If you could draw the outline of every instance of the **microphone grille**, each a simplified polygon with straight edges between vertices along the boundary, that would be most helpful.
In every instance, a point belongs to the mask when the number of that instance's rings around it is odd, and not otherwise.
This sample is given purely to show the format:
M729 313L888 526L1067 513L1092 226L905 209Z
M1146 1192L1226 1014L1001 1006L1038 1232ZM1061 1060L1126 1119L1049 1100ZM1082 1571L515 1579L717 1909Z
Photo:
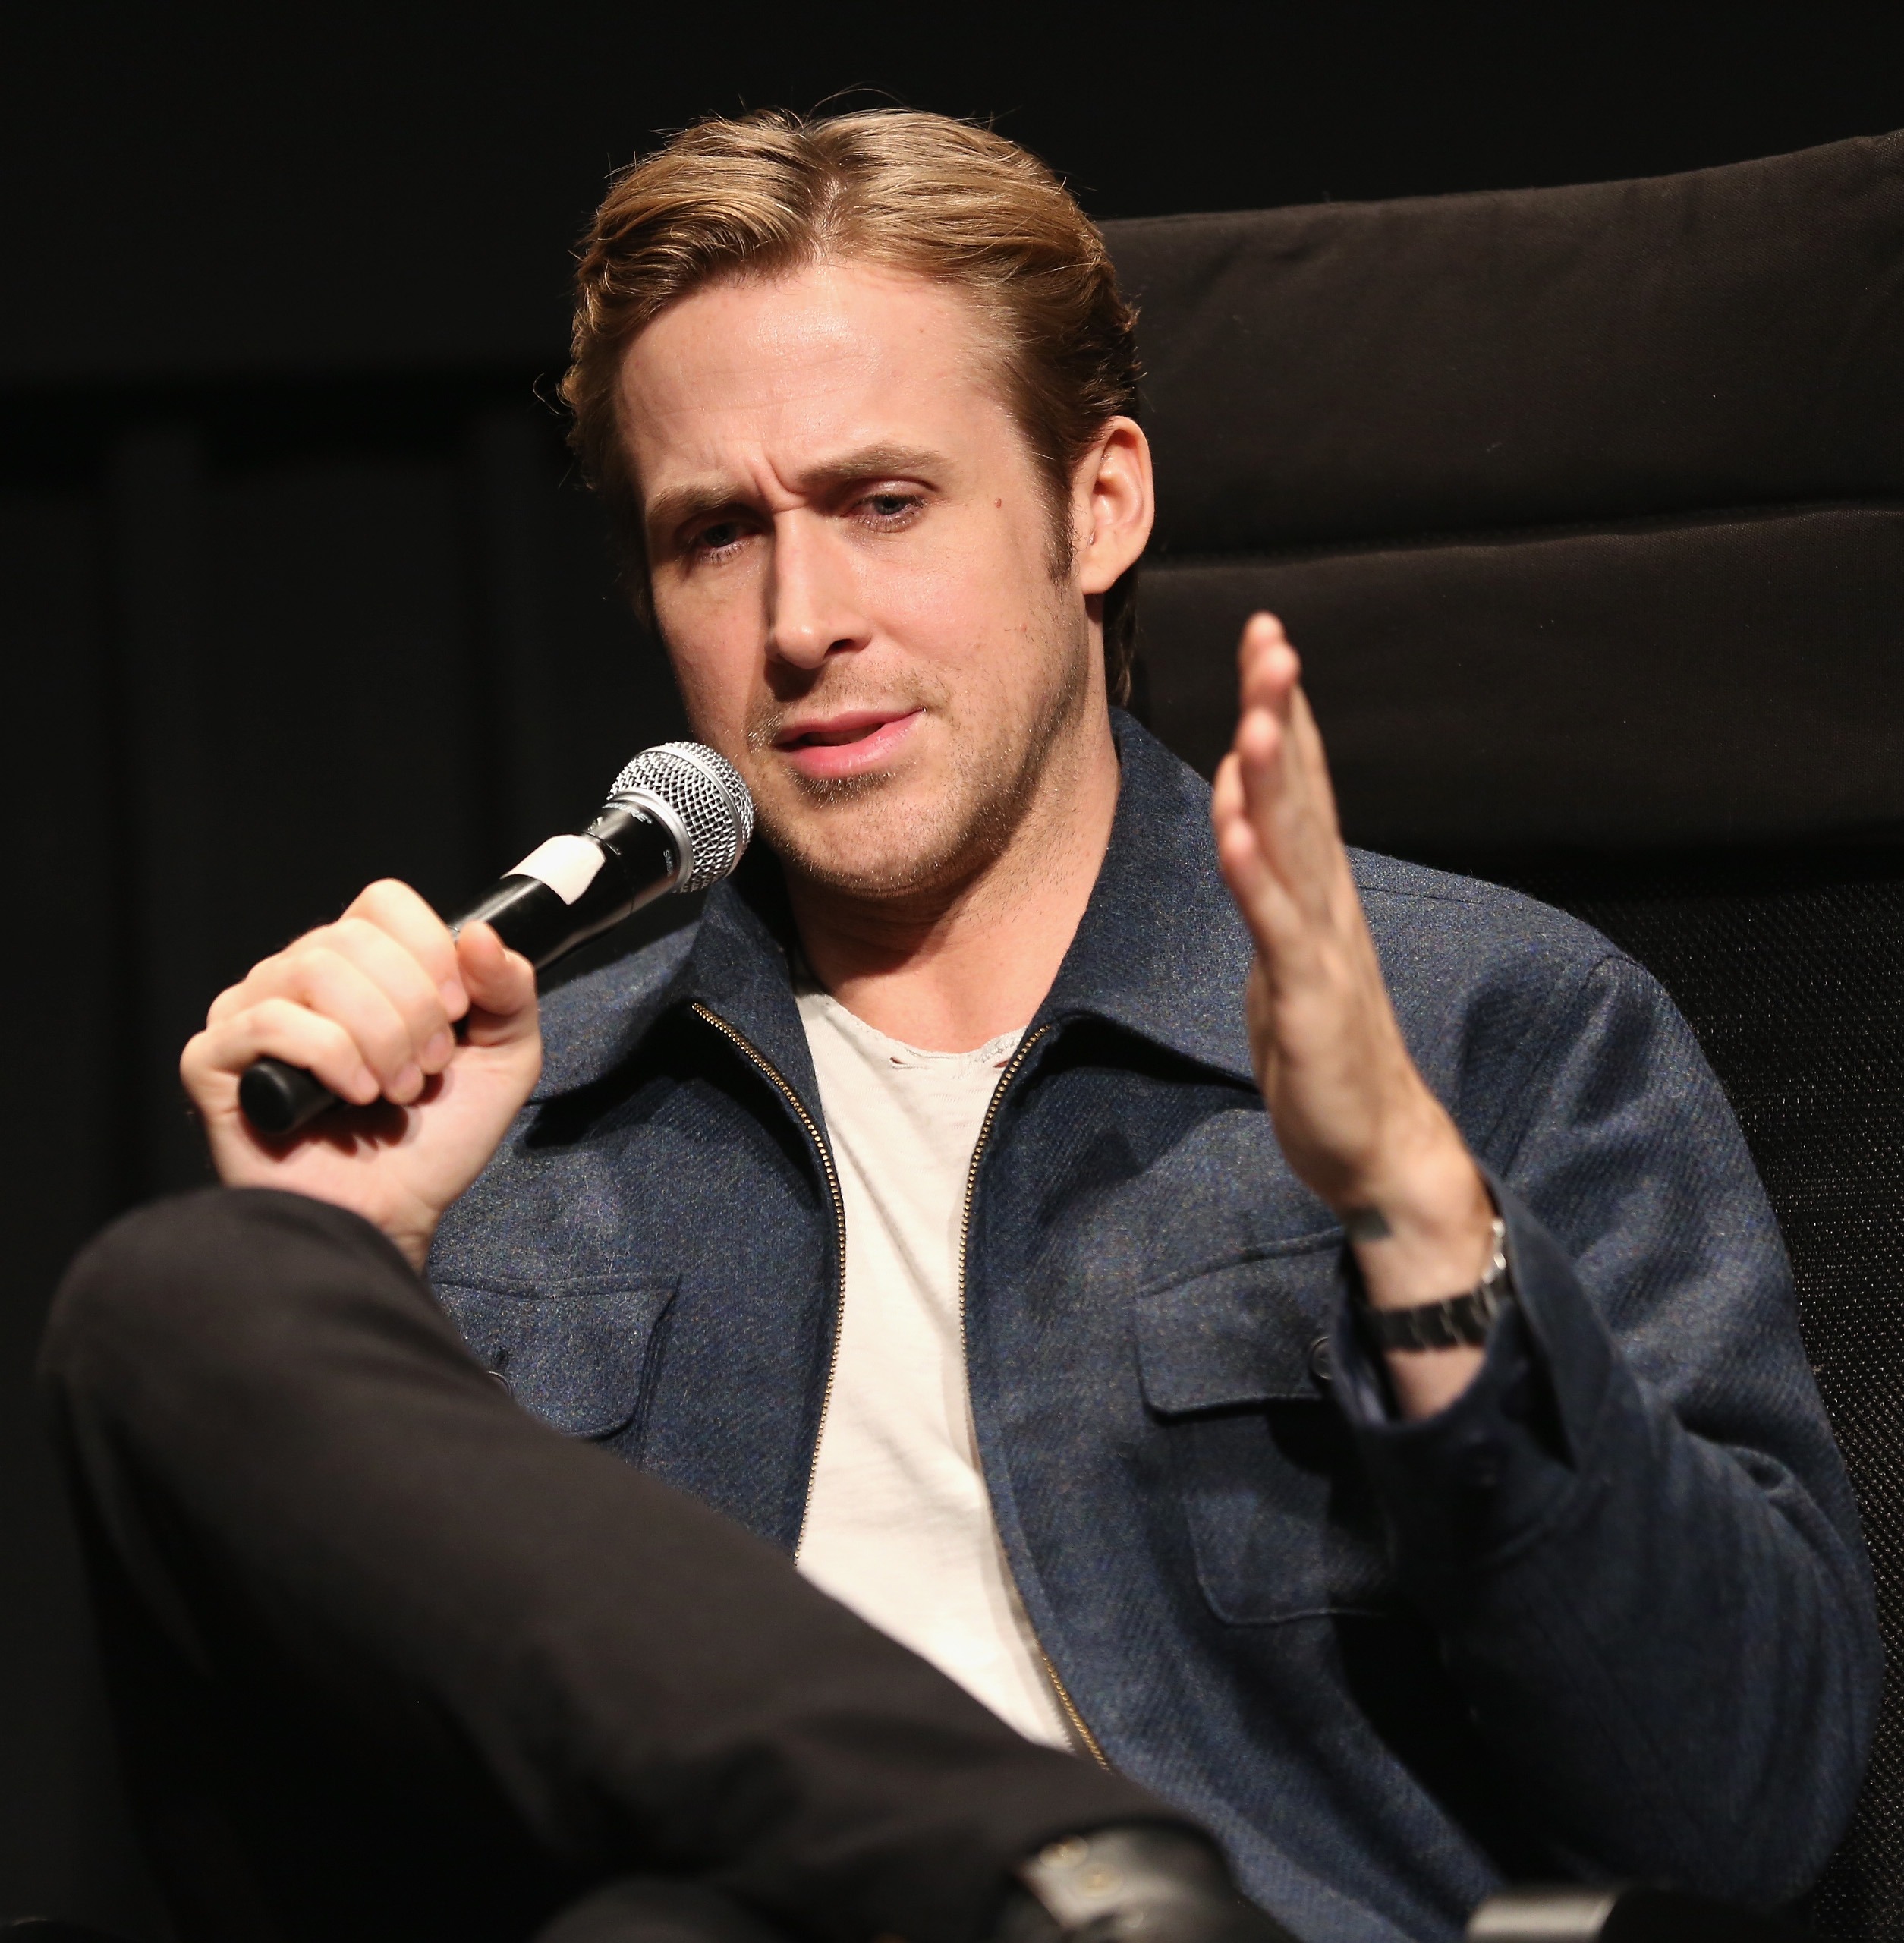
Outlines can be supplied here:
M706 745L684 740L655 745L636 755L622 770L609 790L610 801L632 795L655 798L672 811L687 833L688 872L678 888L688 893L704 890L730 874L747 846L753 830L754 808L750 794L739 773L727 760Z

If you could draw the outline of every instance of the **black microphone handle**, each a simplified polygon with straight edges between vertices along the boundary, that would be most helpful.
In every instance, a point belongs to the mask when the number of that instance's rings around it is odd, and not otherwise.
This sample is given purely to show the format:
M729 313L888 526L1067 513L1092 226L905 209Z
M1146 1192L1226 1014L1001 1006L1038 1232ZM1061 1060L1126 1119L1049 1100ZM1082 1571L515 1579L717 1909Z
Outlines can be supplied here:
M602 853L602 865L571 903L537 877L511 873L448 921L452 934L478 919L490 923L505 944L541 971L671 889L684 874L675 840L659 819L622 804L610 803L574 841L593 842ZM256 1131L275 1138L288 1135L343 1101L309 1072L269 1055L259 1057L240 1078L238 1104Z

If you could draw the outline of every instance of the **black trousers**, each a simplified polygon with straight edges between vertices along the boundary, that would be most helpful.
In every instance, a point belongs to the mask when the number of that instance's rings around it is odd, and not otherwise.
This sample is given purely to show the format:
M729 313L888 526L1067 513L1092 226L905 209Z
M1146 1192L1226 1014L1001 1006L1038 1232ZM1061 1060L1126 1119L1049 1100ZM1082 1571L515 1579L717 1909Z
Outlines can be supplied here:
M755 1943L771 1935L970 1943L985 1933L1015 1863L1053 1837L1119 1821L1177 1819L1131 1783L1018 1737L952 1683L803 1582L787 1559L703 1505L528 1417L474 1361L423 1285L379 1233L350 1214L301 1196L217 1190L146 1208L109 1228L74 1263L54 1308L42 1365L84 1528L102 1641L135 1803L184 1943L348 1938L420 1943L694 1938Z

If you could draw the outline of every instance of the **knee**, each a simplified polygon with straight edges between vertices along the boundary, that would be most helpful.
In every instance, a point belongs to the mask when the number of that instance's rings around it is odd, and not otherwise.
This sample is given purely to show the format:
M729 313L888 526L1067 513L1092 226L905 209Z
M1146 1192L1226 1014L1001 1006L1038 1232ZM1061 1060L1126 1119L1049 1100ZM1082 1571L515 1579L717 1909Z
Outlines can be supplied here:
M367 1255L388 1275L388 1244L353 1214L303 1196L266 1191L212 1189L153 1204L116 1220L83 1249L68 1269L52 1304L40 1356L41 1380L58 1399L107 1406L190 1376L234 1371L250 1358L282 1349L284 1334L297 1327L300 1292L322 1287L327 1279L300 1271L313 1257Z

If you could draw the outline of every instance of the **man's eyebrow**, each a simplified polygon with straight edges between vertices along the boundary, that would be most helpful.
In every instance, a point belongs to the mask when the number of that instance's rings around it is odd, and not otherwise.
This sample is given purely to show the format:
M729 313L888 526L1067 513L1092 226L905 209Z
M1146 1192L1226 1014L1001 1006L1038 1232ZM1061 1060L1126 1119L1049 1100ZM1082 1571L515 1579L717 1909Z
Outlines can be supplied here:
M925 449L876 443L828 461L803 473L797 483L805 492L874 478L909 477L944 472L949 462L944 455Z
M798 477L797 489L808 494L868 479L927 476L943 472L949 464L944 455L925 449L875 443L816 465ZM729 486L711 483L690 483L658 494L647 509L646 522L651 534L659 536L675 532L699 518L745 506L744 494Z
M646 509L646 523L650 534L658 537L672 534L694 520L714 513L738 509L744 503L739 494L729 487L717 484L691 483L659 493Z

